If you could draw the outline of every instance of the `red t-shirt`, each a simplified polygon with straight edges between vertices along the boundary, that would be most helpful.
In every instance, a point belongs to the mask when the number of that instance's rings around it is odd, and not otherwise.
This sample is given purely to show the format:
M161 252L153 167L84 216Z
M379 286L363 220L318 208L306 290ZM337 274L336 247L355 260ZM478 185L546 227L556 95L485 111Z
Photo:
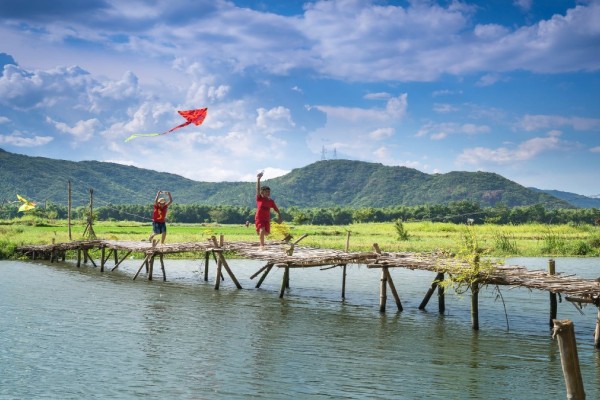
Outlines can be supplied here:
M255 218L258 220L270 220L270 209L274 209L275 211L279 212L278 208L275 203L273 199L269 198L262 197L261 195L257 195L256 197L257 209Z
M167 216L168 205L166 205L162 206L158 204L154 204L153 221L156 222L165 222L166 214Z

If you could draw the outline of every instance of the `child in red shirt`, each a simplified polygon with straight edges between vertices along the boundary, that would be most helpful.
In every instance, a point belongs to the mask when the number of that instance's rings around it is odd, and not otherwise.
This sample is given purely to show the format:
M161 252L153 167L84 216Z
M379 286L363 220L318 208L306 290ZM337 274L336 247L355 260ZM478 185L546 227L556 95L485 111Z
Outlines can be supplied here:
M273 209L278 216L278 223L282 223L282 218L280 212L273 199L270 198L270 188L267 186L261 187L260 181L263 175L263 171L257 175L256 196L257 210L255 216L255 224L257 233L259 236L261 249L264 249L265 241L265 236L270 234L270 218L271 214L270 210Z
M164 244L167 232L166 225L165 221L169 205L173 202L173 200L170 192L166 191L158 191L156 195L154 203L153 218L153 233L148 240L152 242L154 247L158 241L154 241L153 239L155 235L161 235L161 244ZM160 197L161 193L165 193L169 198L168 203L164 198Z

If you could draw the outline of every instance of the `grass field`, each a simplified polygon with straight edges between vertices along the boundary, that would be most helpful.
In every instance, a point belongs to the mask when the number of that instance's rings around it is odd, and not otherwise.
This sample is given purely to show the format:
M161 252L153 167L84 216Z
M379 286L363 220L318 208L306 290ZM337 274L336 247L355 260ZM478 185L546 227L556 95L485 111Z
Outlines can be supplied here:
M306 233L309 235L298 244L306 246L345 250L349 231L349 251L371 251L373 243L378 243L382 251L397 252L426 252L438 250L457 252L463 244L465 236L472 234L477 240L479 247L484 254L501 257L514 256L580 256L595 257L600 256L600 228L590 225L553 225L531 224L506 226L488 224L470 226L426 221L422 222L403 222L402 227L408 239L400 240L397 226L393 223L368 223L343 226L330 226L273 224L270 240L280 240L289 232L295 239ZM17 220L0 221L0 258L12 258L16 246L26 244L48 244L69 241L67 220L49 221L22 218ZM253 225L185 224L168 223L167 242L207 241L212 235L224 235L225 241L258 241ZM132 222L95 222L93 228L97 238L117 240L146 240L151 232L151 224ZM86 225L78 220L71 228L73 241L82 239Z

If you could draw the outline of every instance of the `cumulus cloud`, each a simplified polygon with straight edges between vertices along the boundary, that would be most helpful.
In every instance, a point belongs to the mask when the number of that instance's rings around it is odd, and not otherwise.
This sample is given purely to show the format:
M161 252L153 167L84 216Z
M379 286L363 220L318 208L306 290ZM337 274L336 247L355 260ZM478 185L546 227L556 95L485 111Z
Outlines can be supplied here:
M59 132L68 134L72 136L76 141L81 142L87 141L94 137L95 132L101 125L100 121L94 118L87 120L77 121L72 127L63 122L54 121L50 118L47 118L47 122L53 125Z
M380 140L388 138L394 135L396 129L392 128L379 128L369 133L369 137L375 140Z
M433 140L439 140L445 138L449 135L461 134L472 135L490 133L490 127L486 125L478 125L470 123L461 124L449 122L447 123L439 123L429 122L421 127L416 134L417 137L429 137Z
M384 109L378 108L341 107L321 105L315 107L328 115L326 117L354 123L360 121L385 121L402 119L406 114L408 103L408 96L405 92L397 97L393 97L388 100Z
M265 132L272 133L279 131L287 130L295 126L291 116L290 110L284 107L280 106L268 110L260 107L257 111L258 115L256 119L256 126Z
M36 147L43 146L49 143L54 139L50 136L39 136L27 137L17 134L11 135L0 135L0 144L12 145L18 147Z
M517 126L527 131L541 130L546 129L551 129L563 127L569 127L575 130L582 131L596 130L600 128L600 119L594 118L568 117L553 115L534 115L526 114L519 122Z
M459 163L472 164L477 164L489 162L499 164L505 164L515 162L530 160L547 151L558 149L566 144L559 139L560 132L552 131L545 137L537 137L526 141L513 148L507 147L501 147L495 149L480 147L465 149L459 156L457 160Z

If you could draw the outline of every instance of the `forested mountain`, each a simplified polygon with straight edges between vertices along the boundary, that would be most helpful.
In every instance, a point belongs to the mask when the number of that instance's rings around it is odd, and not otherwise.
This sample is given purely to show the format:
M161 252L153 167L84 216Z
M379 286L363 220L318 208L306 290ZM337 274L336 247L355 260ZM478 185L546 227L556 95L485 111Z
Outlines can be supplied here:
M600 208L600 198L596 197L589 197L573 193L555 190L543 190L535 188L531 188L531 189L544 192L550 195L565 201L577 207L584 208Z
M524 187L497 174L481 172L454 172L430 175L411 168L385 166L381 164L346 160L328 160L314 163L302 168L295 169L283 176L264 181L272 187L273 196L281 207L377 207L443 204L464 200L474 201L484 206L504 205L510 207L540 204L548 208L571 208L571 204L541 191ZM178 204L232 205L254 207L254 182L198 182L176 175L112 163L92 161L76 162L15 154L0 150L0 188L3 202L16 200L16 193L38 202L48 201L63 205L67 204L67 182L71 180L73 207L89 203L89 189L93 187L95 204L147 204L152 202L157 190L170 190Z

